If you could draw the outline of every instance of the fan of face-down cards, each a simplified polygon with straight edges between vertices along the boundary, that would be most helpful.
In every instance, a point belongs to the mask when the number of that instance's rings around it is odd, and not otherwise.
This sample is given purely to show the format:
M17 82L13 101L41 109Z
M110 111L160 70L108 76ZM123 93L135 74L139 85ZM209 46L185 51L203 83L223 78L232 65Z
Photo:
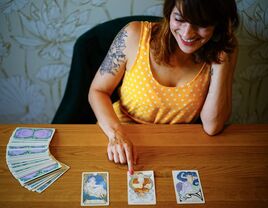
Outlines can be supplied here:
M56 160L50 153L49 149L49 145L55 132L55 128L29 128L19 127L14 130L7 146L6 153L6 161L10 171L14 177L18 180L20 184L29 190L34 191L40 193L46 189L70 168L68 166Z

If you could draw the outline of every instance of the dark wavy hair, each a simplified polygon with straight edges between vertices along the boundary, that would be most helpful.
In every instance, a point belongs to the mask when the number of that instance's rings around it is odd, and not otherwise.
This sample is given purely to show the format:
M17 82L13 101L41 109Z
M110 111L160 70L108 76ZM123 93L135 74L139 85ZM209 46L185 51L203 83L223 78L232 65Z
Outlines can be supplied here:
M169 61L170 55L174 53L178 45L169 28L170 16L175 5L180 12L183 19L191 24L202 27L215 26L214 32L212 37L208 42L195 52L193 54L193 60L197 63L205 62L210 64L214 62L219 63L221 62L220 57L220 53L223 51L227 53L231 53L237 45L234 35L234 30L239 26L239 21L236 4L235 0L165 0L163 11L163 19L161 22L154 25L152 30L151 45L157 63L163 63L169 65Z

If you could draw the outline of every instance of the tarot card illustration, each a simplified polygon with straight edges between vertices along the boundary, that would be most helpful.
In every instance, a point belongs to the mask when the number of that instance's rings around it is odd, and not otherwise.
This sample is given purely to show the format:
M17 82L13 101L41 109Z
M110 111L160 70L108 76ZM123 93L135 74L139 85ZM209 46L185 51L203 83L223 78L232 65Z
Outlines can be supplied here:
M140 204L138 205L145 204L156 204L155 188L154 175L153 171L138 171L131 175L128 172L128 204Z
M81 201L81 205L84 206L102 206L109 205L109 181L108 172L86 172L82 173L82 180Z
M176 197L177 203L180 204L188 204L205 203L205 201L202 189L199 175L197 170L180 170L178 171L172 171L173 177L174 186Z

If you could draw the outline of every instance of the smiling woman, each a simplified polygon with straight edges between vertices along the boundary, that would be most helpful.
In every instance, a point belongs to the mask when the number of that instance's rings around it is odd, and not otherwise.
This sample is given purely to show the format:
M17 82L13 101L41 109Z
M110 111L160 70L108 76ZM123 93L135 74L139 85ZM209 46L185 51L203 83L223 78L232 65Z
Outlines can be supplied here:
M191 0L165 0L163 11L164 17L162 21L157 23L147 22L132 22L127 25L119 32L111 46L92 83L89 92L89 101L101 127L109 140L107 151L109 159L117 163L128 163L130 172L132 172L136 156L133 144L124 129L124 123L169 124L194 123L200 116L205 132L211 136L221 131L231 112L231 99L232 79L237 57L237 44L234 32L238 25L238 15L235 0L205 0L201 1ZM113 104L110 97L114 90L121 80L120 99Z
M176 7L175 6L171 14L170 21L170 29L180 48L182 52L187 53L185 54L190 54L196 51L210 40L213 34L215 27L213 26L204 26L194 25L188 22L182 18L180 13Z
M204 61L209 63L214 62L219 62L219 54L223 51L230 52L235 48L236 44L233 32L237 27L239 23L235 1L230 0L226 1L176 1L173 0L165 2L163 13L165 18L162 26L158 25L153 29L157 32L152 34L152 48L154 48L157 59L161 60L162 58L167 64L171 53L177 50L176 42L182 46L192 46L191 39L195 38L200 45L195 46L198 48L191 48L195 53L192 54L197 62ZM158 45L158 40L162 37L163 43ZM170 36L172 32L173 36ZM205 46L204 43L208 43ZM166 44L169 47L165 47Z

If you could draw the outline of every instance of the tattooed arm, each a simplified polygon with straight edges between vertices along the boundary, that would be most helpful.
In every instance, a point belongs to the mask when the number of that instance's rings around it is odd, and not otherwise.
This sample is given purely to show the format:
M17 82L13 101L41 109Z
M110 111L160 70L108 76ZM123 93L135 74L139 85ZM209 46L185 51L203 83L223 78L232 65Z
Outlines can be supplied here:
M133 161L135 156L133 152L133 146L131 142L128 138L114 111L110 97L112 93L122 78L125 71L134 61L138 48L140 29L140 22L132 22L120 31L115 38L104 60L95 76L90 88L88 97L92 108L97 118L98 123L108 138L109 142L107 150L109 159L117 163L123 163L127 162L130 170L133 169Z

